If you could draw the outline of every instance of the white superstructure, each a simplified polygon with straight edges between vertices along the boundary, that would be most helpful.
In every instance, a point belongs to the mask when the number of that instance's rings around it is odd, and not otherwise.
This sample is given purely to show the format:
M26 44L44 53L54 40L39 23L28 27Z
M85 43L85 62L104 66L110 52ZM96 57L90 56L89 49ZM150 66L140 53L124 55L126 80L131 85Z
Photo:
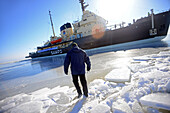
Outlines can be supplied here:
M107 21L103 18L90 11L86 10L83 12L82 19L82 20L78 22L73 23L74 31L75 34L82 34L84 36L92 35L100 32L104 32L106 28Z

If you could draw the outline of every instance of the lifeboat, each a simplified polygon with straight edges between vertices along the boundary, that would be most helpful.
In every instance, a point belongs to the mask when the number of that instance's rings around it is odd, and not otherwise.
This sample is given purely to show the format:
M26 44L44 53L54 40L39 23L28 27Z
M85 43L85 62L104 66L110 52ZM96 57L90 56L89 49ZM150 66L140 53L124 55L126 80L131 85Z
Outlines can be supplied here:
M51 40L51 44L54 44L62 41L62 38L59 38L59 39L52 41Z

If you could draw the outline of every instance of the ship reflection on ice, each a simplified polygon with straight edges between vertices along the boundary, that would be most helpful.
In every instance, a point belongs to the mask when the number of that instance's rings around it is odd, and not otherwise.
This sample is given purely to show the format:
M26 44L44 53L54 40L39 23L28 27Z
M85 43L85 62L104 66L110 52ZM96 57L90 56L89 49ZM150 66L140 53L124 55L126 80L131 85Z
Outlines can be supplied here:
M33 59L31 60L31 64L34 69L38 67L41 68L41 71L44 71L55 68L62 66L64 62L65 55L60 55L62 56L58 56L46 57Z

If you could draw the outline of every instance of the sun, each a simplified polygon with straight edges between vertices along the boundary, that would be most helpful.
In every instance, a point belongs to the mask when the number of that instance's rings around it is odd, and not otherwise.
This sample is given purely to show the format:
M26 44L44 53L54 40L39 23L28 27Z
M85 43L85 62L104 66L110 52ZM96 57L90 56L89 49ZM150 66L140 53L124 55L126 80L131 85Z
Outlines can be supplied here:
M107 20L115 21L119 21L120 19L125 17L130 10L132 10L133 4L134 4L134 0L99 0L97 4L98 10L100 15Z

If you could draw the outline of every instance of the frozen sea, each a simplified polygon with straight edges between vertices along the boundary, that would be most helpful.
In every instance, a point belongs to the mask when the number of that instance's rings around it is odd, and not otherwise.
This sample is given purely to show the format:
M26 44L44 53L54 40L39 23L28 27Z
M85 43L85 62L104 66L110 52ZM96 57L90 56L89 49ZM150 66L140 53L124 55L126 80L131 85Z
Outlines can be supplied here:
M0 111L15 112L22 112L23 109L25 109L23 102L19 101L19 103L15 102L15 98L26 98L26 106L32 106L36 105L37 107L32 111L37 112L37 111L42 112L50 112L50 110L54 110L53 104L46 104L50 101L46 101L46 97L42 100L42 95L38 97L40 97L42 101L37 101L37 97L26 97L29 95L38 95L41 93L47 94L49 90L48 96L54 97L54 92L63 88L67 91L71 92L73 90L74 93L69 95L76 95L75 90L72 83L71 74L65 76L63 69L63 65L65 54L57 56L52 56L41 58L30 59L21 61L0 64L0 106ZM158 55L165 52L170 51L170 38L166 36L165 40L160 41L154 40L138 41L134 43L129 43L105 47L96 49L88 50L87 52L90 57L91 63L92 63L92 67L91 71L86 73L88 82L89 85L94 84L94 88L97 83L106 84L104 83L105 77L109 72L115 69L121 68L123 66L130 66L133 73L137 73L138 69L131 64L135 62L148 61L142 57L150 56L154 57L154 55ZM118 87L127 86L122 83L122 84L113 83L108 85L112 85L115 89L110 89L116 91L107 91L110 92L117 92L120 88ZM98 99L91 100L93 101L87 100L92 103L88 105L92 105L99 102L101 98L103 100L108 98L102 96L106 94L102 94ZM100 105L95 107L101 107L107 112L110 106L108 102L107 105ZM96 112L95 108L91 108L87 105L83 107L87 109L85 112L89 112L88 110L93 110L90 112ZM108 90L104 84L98 90L98 92L103 93L107 93L100 90ZM169 71L169 66L161 65L164 67L161 69ZM118 103L124 103L124 100L119 99ZM110 107L114 110L119 110L119 108L114 107ZM62 96L67 93L61 90ZM36 104L41 104L44 102L43 107ZM112 102L112 105L118 105L114 102ZM132 107L134 103L128 105ZM137 56L138 60L134 60ZM65 106L60 107L65 109ZM37 102L33 102L34 99ZM128 102L131 100L125 100ZM93 87L88 86L92 89ZM60 110L64 113L65 111ZM164 61L169 61L168 59ZM116 98L117 93L115 93ZM128 96L123 94L122 94L124 96ZM130 84L130 88L132 87ZM90 93L94 93L92 91Z

